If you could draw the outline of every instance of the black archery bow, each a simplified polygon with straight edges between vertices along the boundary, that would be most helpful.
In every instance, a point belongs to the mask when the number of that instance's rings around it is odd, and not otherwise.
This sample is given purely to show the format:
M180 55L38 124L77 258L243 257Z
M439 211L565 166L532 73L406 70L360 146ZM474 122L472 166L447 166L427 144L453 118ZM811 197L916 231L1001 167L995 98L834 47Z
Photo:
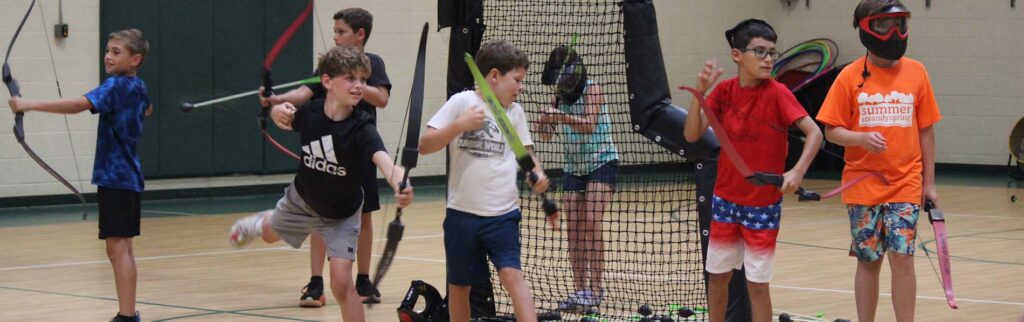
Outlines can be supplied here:
M281 51L298 30L302 26L312 13L314 1L310 0L307 6L291 24L287 28L277 40L270 51L266 56L263 65L263 73L262 77L263 87L262 97L269 97L274 95L271 68ZM268 143L272 144L276 149L296 160L300 160L299 156L274 139L267 131L267 119L272 106L264 106L258 116L258 124L262 134Z
M78 198L82 205L83 209L83 221L86 215L85 208L86 202L83 195L61 175L38 156L30 147L25 140L25 135L23 122L24 112L17 112L15 115L15 123L13 130L15 136L18 142L29 156L43 169L66 187ZM4 62L2 68L2 79L8 90L11 97L21 97L20 87L17 81L13 76L8 61L13 46L20 33L36 2L37 1L33 0L12 37L6 52Z
M426 42L428 33L429 23L425 23L422 30L409 100L407 123L407 133L405 145L401 153L401 165L406 169L400 183L399 192L404 191L411 170L416 167L419 153L418 145L424 95ZM404 232L404 225L401 221L402 208L397 208L395 219L389 223L387 231L387 239L384 251L377 265L373 281L374 286L379 287L381 281L393 262L398 246Z

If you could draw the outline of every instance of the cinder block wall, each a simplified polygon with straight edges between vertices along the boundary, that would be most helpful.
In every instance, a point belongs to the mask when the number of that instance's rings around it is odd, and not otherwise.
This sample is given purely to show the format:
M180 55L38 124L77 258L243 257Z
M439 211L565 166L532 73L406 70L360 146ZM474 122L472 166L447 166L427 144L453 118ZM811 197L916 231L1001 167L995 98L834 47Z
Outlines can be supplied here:
M1024 11L1010 8L1009 1L936 1L927 9L922 0L905 1L913 13L910 24L911 38L907 55L923 62L928 67L944 119L937 127L938 162L989 165L1004 164L1007 154L1007 137L1012 126L1024 115L1024 36ZM780 34L778 47L781 51L803 40L821 37L832 38L840 47L839 63L847 63L865 53L852 26L852 13L857 1L811 0L808 8L803 1L766 1L736 0L702 1L655 0L670 85L692 84L705 59L716 58L726 69L726 78L736 75L722 32L744 18L755 17L769 21ZM436 1L419 0L359 1L317 0L314 48L319 53L332 43L333 12L358 5L374 13L375 25L366 49L383 57L394 86L389 106L379 113L379 129L391 153L397 150L407 103L420 28L425 20L431 22L423 123L444 103L448 30L436 32ZM56 1L44 1L45 27L38 11L31 16L11 55L11 63L27 97L57 97L53 65L65 96L80 95L98 85L99 53L99 0L64 1L64 20L71 25L71 38L55 42L51 29L57 18ZM95 191L89 183L95 145L96 118L88 113L66 117L35 113L27 115L27 128L32 147L55 168L86 191ZM29 159L6 129L0 132L0 197L58 194L67 192ZM0 0L0 40L6 45L29 1ZM421 158L414 175L439 175L444 173L444 155L438 153ZM13 126L13 114L5 108L0 109L0 130ZM689 104L681 92L675 92L678 105ZM51 64L47 42L53 52L55 62ZM0 91L0 99L7 101L7 91Z

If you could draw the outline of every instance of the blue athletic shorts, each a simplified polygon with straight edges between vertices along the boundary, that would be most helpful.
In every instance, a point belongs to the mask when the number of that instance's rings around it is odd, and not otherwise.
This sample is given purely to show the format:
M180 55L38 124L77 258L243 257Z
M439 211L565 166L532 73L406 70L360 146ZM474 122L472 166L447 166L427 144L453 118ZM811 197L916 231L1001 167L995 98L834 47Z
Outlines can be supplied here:
M521 213L519 208L499 216L491 217L479 216L448 208L443 225L447 267L447 279L449 284L469 286L489 283L489 268L487 264L488 256L496 269L507 268L521 269L519 224L521 220Z

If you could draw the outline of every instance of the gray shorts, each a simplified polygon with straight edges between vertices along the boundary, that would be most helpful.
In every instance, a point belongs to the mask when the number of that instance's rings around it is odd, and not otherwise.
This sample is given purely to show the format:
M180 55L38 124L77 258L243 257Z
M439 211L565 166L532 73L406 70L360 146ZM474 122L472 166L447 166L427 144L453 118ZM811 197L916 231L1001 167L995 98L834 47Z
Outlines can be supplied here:
M285 194L278 202L270 223L271 227L280 237L284 241L295 248L299 248L310 233L314 231L319 232L324 239L327 246L327 256L354 260L361 223L361 208L352 215L343 219L334 219L322 217L311 209L302 199L295 190L294 186L291 185L285 189Z

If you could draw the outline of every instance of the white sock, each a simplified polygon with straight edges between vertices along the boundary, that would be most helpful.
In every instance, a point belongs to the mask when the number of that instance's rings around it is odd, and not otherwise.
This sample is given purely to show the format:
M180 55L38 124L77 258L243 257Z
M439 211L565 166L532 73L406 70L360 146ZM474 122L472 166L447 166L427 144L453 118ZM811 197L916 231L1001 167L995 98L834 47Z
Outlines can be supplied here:
M263 223L266 218L270 213L268 211L264 211L257 214L257 221L256 219L255 224L254 231L256 232L256 236L262 236L262 227Z

